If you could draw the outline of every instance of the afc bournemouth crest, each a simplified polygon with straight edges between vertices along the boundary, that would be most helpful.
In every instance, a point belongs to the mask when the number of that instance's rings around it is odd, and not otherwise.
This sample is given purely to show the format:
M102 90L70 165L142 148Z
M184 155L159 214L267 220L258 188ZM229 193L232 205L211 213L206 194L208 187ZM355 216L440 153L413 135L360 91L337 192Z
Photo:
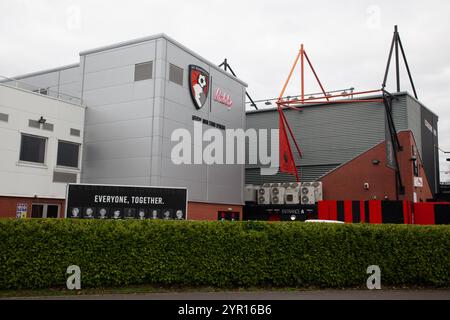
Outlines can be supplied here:
M189 65L189 77L190 91L192 99L196 109L202 108L206 101L208 96L209 90L209 73L201 67L194 65Z

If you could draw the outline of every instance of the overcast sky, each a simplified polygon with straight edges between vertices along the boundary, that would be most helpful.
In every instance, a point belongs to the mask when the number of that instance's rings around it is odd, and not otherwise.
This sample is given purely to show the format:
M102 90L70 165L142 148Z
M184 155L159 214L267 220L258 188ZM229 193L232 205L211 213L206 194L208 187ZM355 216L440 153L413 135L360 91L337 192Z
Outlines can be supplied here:
M163 32L212 62L219 64L226 57L239 78L248 83L248 91L255 100L277 97L302 42L327 91L354 87L358 90L377 89L381 86L394 24L398 24L400 33L420 100L439 116L439 141L442 149L450 151L450 106L447 102L450 83L450 1L364 1L359 0L347 1L231 1L208 0L194 1L156 1L46 0L0 0L0 75L11 76L72 63L79 61L78 52L91 48ZM319 89L314 83L311 73L306 74L306 92L315 92ZM300 86L298 78L294 78L287 94L298 95ZM402 89L412 92L406 74L402 74ZM450 170L442 153L440 170ZM394 68L387 88L394 91Z

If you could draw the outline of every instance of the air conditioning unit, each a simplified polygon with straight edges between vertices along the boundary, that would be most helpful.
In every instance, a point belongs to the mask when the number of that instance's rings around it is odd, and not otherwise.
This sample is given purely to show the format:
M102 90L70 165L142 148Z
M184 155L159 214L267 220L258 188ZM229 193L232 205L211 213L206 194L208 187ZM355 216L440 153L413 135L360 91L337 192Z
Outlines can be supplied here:
M302 185L300 194L301 200L301 204L305 204L303 205L310 204L315 204L315 199L314 190L315 188L311 186L303 186L303 183Z
M285 191L285 187L282 186L282 184L274 183L271 186L271 203L274 204L284 204Z
M324 200L323 199L323 187L322 182L316 181L317 182L313 182L312 185L314 187L314 191L315 199L316 202Z
M288 204L299 204L300 202L300 183L291 183L286 186L285 197L285 203Z
M245 202L256 203L257 201L257 190L260 188L249 183L249 185L245 185L244 194L244 200Z
M271 190L270 185L264 184L263 186L257 189L257 203L261 205L266 205L270 204L271 196L270 192Z

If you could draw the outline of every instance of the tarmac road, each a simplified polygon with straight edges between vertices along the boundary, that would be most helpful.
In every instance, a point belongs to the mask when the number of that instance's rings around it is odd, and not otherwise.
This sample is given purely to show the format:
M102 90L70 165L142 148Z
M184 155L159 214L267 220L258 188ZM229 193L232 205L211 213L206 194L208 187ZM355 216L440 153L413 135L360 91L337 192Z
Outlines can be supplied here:
M300 291L267 291L241 292L235 291L213 292L172 292L150 293L128 294L82 295L53 296L49 297L25 297L9 298L7 299L58 300L450 300L450 289L437 290L431 290L427 289L425 290L322 290Z

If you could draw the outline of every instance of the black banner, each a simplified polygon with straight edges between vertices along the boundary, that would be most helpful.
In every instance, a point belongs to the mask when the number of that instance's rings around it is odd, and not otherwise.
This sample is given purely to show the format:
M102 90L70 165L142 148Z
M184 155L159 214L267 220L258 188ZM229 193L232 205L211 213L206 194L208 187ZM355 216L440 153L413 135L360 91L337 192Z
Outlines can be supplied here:
M177 220L183 220L187 219L187 188L181 188L146 187L130 186L101 185L81 184L69 184L67 191L66 218L101 219L154 219Z
M243 220L269 220L274 217L280 218L275 220L288 221L304 221L310 219L317 219L318 215L318 210L316 204L312 205L308 205L294 204L290 205L284 204L286 205L248 205L244 206Z

